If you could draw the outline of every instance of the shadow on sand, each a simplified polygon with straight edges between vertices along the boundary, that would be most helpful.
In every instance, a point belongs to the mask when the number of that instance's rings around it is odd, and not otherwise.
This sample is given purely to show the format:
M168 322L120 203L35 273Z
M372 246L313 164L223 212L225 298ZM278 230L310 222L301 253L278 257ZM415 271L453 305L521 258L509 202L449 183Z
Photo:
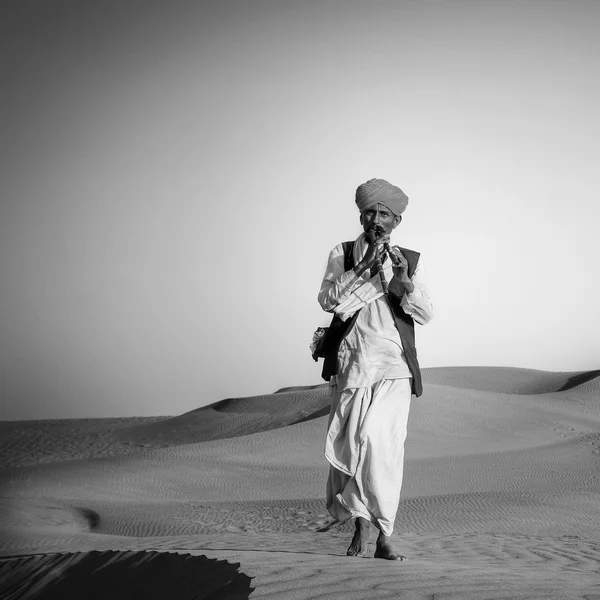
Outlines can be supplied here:
M164 552L92 551L88 552L61 554L50 554L0 559L0 597L6 600L56 600L79 600L83 598L91 600L128 600L132 598L158 599L175 598L179 600L246 600L254 589L250 586L251 578L239 571L240 564L199 556Z
M566 391L586 383L596 378L600 377L600 370L594 370L581 373L575 375L570 377L567 381L558 391Z

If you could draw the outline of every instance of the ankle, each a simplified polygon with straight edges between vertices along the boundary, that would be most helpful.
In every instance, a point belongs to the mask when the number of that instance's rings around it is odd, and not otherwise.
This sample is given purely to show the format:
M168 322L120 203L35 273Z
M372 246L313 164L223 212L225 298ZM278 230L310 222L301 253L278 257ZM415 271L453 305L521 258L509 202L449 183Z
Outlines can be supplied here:
M370 536L370 523L366 519L358 517L355 521L355 535L364 540L368 540Z

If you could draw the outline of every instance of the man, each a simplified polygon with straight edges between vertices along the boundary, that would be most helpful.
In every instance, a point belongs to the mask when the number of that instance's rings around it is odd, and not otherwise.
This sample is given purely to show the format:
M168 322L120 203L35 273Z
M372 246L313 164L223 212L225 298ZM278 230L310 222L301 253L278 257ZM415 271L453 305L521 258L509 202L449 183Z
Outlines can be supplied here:
M321 308L335 314L324 341L325 360L322 375L331 384L332 400L325 450L330 469L327 485L327 508L337 522L355 518L355 533L346 554L353 556L366 556L371 522L379 529L375 558L398 560L403 558L392 548L391 539L402 486L404 449L411 396L422 394L421 376L415 348L414 323L426 324L433 316L433 307L428 294L422 260L418 252L389 245L391 232L400 224L408 199L401 189L381 179L371 179L357 188L355 198L364 232L354 241L338 245L332 250L318 297Z

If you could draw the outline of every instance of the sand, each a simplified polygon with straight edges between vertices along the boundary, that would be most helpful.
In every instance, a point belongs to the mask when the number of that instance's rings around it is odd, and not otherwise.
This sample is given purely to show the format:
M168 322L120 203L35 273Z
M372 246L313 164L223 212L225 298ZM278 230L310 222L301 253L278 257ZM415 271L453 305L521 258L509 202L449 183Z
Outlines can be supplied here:
M404 489L394 535L396 546L408 560L396 562L344 556L352 526L332 525L323 500L327 466L322 453L329 401L327 386L289 387L264 396L230 399L175 417L9 422L0 423L0 598L132 597L135 591L145 598L205 598L342 599L364 598L549 599L580 598L600 600L600 371L556 373L510 368L450 367L425 370L425 395L413 401L410 417Z

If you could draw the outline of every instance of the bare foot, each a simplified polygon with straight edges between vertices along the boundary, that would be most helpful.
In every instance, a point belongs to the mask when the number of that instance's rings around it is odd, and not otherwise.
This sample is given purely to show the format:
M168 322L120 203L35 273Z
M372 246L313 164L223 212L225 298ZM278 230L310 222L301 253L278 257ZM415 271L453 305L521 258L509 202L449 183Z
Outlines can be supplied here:
M391 543L391 536L385 536L381 531L377 539L376 550L374 556L376 558L380 558L388 560L404 560L405 557L397 553L394 549Z
M350 545L347 551L347 556L357 556L364 557L367 553L368 542L370 530L370 526L369 521L359 516L355 521L355 527L356 527L354 535Z

